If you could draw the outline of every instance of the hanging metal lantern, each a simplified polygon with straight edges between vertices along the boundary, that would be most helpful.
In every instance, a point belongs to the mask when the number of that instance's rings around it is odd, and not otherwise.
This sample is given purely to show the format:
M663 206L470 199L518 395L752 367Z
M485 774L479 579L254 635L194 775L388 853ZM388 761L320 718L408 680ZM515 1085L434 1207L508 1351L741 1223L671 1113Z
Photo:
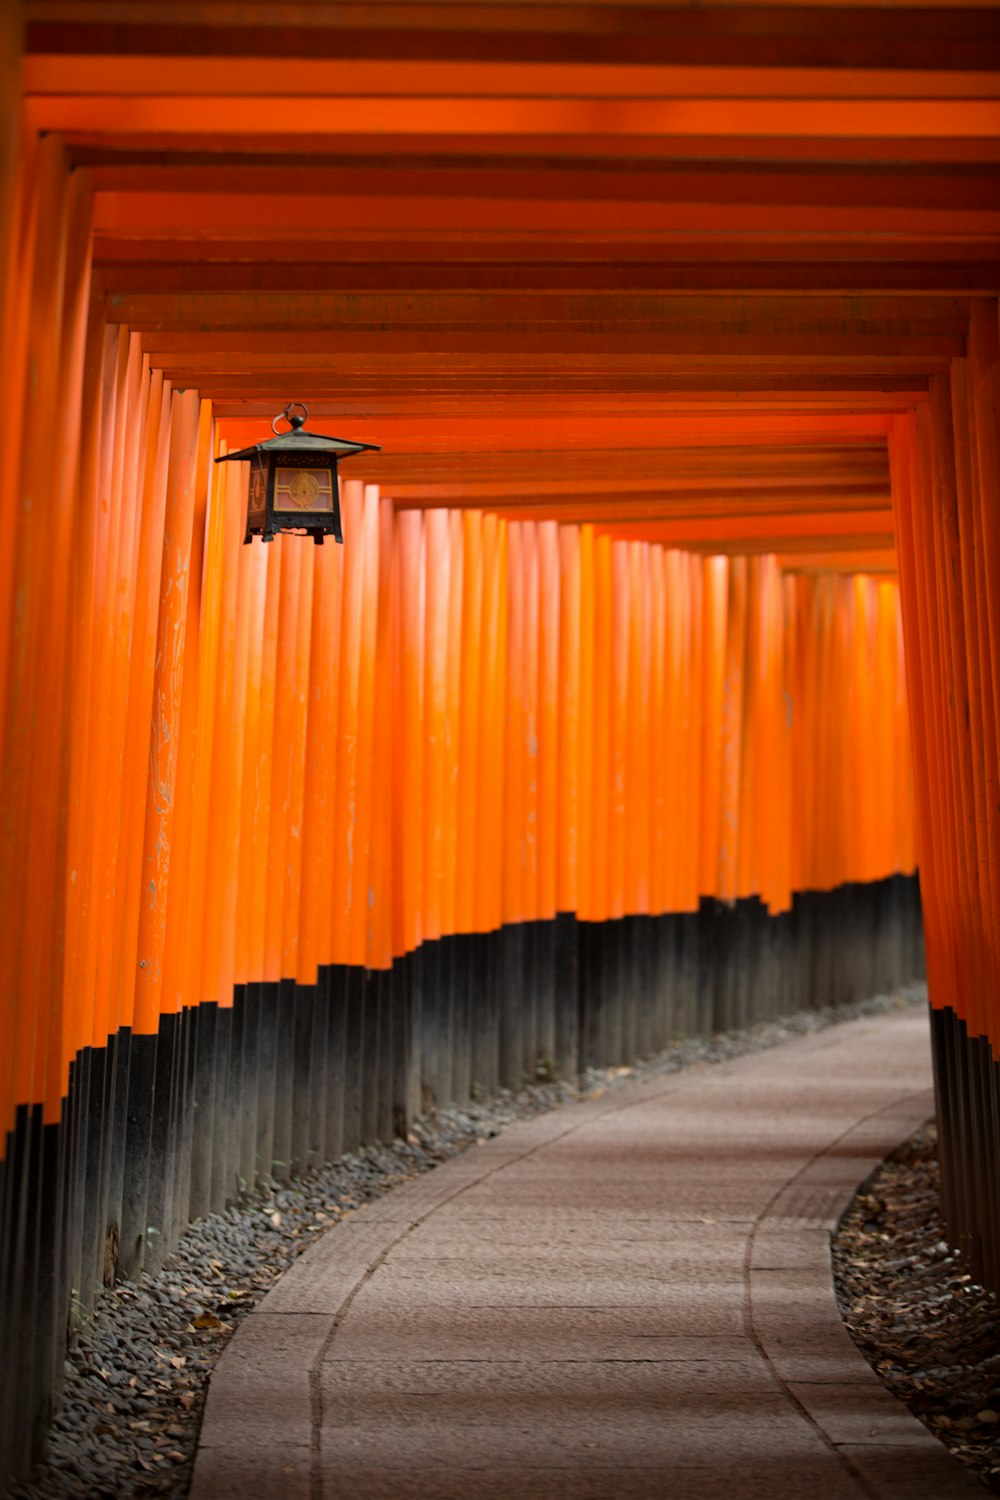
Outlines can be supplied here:
M308 534L320 546L327 534L342 543L337 467L338 459L364 451L381 451L377 445L347 441L302 431L309 412L301 402L290 403L271 423L274 432L283 415L291 430L254 446L220 456L216 461L250 461L245 544L255 535L270 543L279 532ZM297 409L302 415L291 414Z

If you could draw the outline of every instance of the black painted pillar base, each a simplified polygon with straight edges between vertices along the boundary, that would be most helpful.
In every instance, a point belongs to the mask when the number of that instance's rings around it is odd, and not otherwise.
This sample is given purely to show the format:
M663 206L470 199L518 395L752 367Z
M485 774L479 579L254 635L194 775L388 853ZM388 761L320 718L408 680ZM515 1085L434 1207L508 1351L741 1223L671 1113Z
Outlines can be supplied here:
M939 1136L942 1208L950 1244L957 1249L975 1281L1000 1294L1000 1065L986 1036L969 1036L967 1024L949 1007L931 1010L931 1031Z

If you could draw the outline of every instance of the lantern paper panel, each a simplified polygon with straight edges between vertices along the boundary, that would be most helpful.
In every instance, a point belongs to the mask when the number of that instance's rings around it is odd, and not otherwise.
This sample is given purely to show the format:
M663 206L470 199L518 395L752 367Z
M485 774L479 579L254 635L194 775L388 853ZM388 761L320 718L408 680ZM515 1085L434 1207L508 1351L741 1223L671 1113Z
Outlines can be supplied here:
M281 532L305 533L320 545L327 534L342 542L337 469L338 459L364 451L380 451L376 445L353 442L303 431L305 416L290 415L291 405L282 414L292 430L247 449L221 456L216 462L250 460L245 543L249 543L255 535L268 542Z

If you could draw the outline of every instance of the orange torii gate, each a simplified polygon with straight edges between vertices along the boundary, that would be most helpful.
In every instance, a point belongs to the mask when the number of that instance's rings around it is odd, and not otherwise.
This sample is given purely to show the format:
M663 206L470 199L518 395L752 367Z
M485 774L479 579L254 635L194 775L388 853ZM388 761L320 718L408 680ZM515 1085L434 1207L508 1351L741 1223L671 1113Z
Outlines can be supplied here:
M997 585L1000 24L992 5L339 5L166 0L28 0L0 7L0 275L0 517L0 766L3 1280L5 1467L23 1466L57 1391L69 1296L161 1260L184 1225L258 1177L298 1169L394 1130L435 1101L654 1050L673 1037L846 998L909 978L922 962L914 873L919 858L951 1233L977 1275L998 1286L996 1089ZM212 459L267 437L275 409L305 398L315 427L382 444L343 472L344 546L242 545L245 475Z

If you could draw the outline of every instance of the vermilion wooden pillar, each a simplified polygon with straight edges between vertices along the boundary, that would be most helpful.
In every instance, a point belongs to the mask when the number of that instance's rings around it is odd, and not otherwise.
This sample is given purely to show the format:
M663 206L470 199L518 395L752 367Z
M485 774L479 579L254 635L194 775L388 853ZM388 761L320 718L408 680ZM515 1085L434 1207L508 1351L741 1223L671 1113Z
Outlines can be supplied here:
M175 56L174 5L130 6L112 27L102 0L31 0L23 71L18 0L0 6L0 768L2 1111L0 1194L4 1387L0 1466L25 1456L24 1433L57 1388L70 1287L87 1299L103 1276L156 1263L187 1215L409 1120L425 1104L657 1046L664 1038L844 995L873 980L873 911L896 945L886 984L919 967L906 726L901 721L888 432L899 534L951 1222L989 1274L990 1099L995 1063L998 673L996 365L997 109L982 80L1000 65L996 15L929 3L910 27L892 7L799 5L685 7L682 45L649 6L582 3L533 17L531 7L246 7L237 35L224 0L183 7L185 57ZM211 468L221 442L266 437L273 412L290 397L310 400L314 419L365 424L385 451L344 484L345 548L239 547L240 476Z
M972 304L967 358L954 360L948 374L933 377L928 406L898 425L892 439L893 476L915 761L921 869L947 1216L951 1239L966 1255L976 1278L1000 1288L998 1168L1000 1161L1000 1012L998 1008L1000 895L995 856L1000 845L997 662L1000 645L1000 549L995 507L1000 477L997 458L1000 429L1000 347L997 302L981 299Z

